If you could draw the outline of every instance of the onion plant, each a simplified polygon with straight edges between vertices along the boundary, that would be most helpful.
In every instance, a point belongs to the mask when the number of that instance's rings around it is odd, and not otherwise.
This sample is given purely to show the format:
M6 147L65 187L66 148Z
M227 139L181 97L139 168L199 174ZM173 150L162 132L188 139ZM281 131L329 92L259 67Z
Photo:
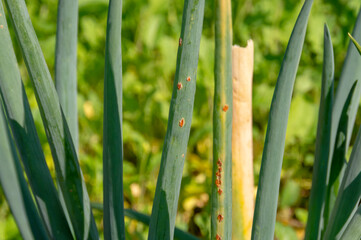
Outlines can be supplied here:
M149 225L148 239L199 239L175 227L175 223L182 176L191 126L195 94L198 59L202 31L205 0L185 0L173 88L167 128L151 217L129 209L124 209L123 182L122 103L122 59L121 44L122 0L109 0L105 50L104 97L103 174L104 203L91 203L87 191L78 159L78 134L76 107L76 52L78 15L77 0L59 0L56 54L55 85L46 63L28 13L25 0L5 0L8 13L32 83L51 151L56 173L56 186L53 181L42 150L20 74L2 2L0 0L0 37L2 44L0 51L0 182L23 239L100 239L91 208L103 211L104 239L125 239L125 216ZM341 75L334 96L334 63L331 36L326 25L324 35L324 60L313 177L305 239L330 240L336 239L357 240L361 239L361 208L359 204L361 197L361 128L358 133L349 160L347 155L361 95L361 58L360 54L361 26L361 14L360 10L353 32ZM232 86L232 24L230 0L215 0L215 78L213 124L213 170L211 192L211 240L247 239L245 231L233 231L237 236L232 236L232 221L237 221L239 213L232 215L232 188L240 187L232 184L232 118L234 93ZM288 117L292 98L293 88L300 59L313 0L305 0L291 35L280 70L270 109L255 206L251 240L274 240L278 196Z

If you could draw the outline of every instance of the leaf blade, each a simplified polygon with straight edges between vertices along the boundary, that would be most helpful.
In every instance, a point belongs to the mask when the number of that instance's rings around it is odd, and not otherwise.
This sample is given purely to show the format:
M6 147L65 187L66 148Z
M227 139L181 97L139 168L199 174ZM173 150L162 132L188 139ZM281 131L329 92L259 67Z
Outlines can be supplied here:
M215 78L213 116L213 154L211 212L211 239L232 239L232 146L232 126L233 104L232 94L233 90L232 83L232 28L231 5L231 0L215 0L215 59L214 72Z
M0 161L1 165L0 172L0 182L10 208L21 234L24 239L29 239L34 240L38 239L45 240L49 239L36 208L26 183L18 157L7 125L2 105L2 99L0 102L0 149L1 155Z
M252 232L252 240L259 239L273 239L275 224L280 177L281 172L284 149L286 130L294 81L296 76L296 72L300 58L306 30L309 15L313 2L312 0L306 0L300 13L290 39L284 58L276 86L272 101L267 130L264 150L262 160L260 176L256 201L254 218Z
M184 5L180 45L178 49L177 64L169 115L166 137L164 142L161 163L153 205L148 239L173 239L173 235L179 194L181 184L182 174L189 136L193 109L196 86L196 77L202 25L203 25L204 4L205 0L185 0Z
M353 214L356 210L358 202L361 196L361 188L359 187L361 184L361 162L359 161L361 158L361 127L360 129L352 151L351 156L346 168L345 173L343 177L337 198L328 223L325 232L323 239L339 239L343 233L347 224L350 220ZM357 87L357 81L353 87L348 98L348 102L352 97L353 93ZM349 108L348 112L352 111Z
M17 62L10 35L5 17L0 19L3 28L0 32L0 36L2 43L0 50L0 93L3 100L5 110L8 117L8 121L13 133L14 139L19 151L21 159L36 201L40 215L51 237L55 239L62 239L73 238L70 229L58 197L58 194L46 162L38 136L22 81L21 80L20 72L17 66ZM1 1L0 4L0 13L5 16L4 9Z
M16 36L20 45L30 77L35 89L35 93L41 115L52 154L59 184L61 189L74 230L77 239L99 239L98 234L93 216L91 211L89 198L77 157L76 151L72 142L72 138L59 102L56 91L34 30L24 0L6 0L5 2L15 29Z
M56 35L55 80L55 84L59 99L61 105L69 127L72 136L75 149L78 150L79 141L77 105L77 41L78 19L78 0L74 0L70 1L66 0L59 0L58 3L57 31Z
M327 26L325 23L324 36L324 60L323 67L322 86L320 104L316 143L315 160L313 170L312 185L309 203L309 214L306 228L305 239L320 239L322 227L321 223L323 222L323 206L325 201L327 180L330 169L330 146L331 124L332 114L334 79L334 59L332 43L329 31Z
M341 238L341 240L357 240L361 239L361 206L359 206L357 210L351 220Z
M104 235L105 239L125 239L124 214L123 179L123 151L122 128L122 65L121 42L122 6L122 0L110 0L108 12L107 31L105 58L104 96L104 115L103 146L103 177L104 219Z

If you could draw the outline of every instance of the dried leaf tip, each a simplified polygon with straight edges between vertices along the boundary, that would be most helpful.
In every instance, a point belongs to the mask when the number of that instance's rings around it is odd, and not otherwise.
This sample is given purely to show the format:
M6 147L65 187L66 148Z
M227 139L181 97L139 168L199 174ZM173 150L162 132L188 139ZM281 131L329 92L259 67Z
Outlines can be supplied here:
M228 112L227 111L229 108L230 107L226 104L225 104L222 109L224 112Z
M184 123L185 121L183 117L179 122L179 126L182 127L184 126Z
M177 85L178 90L182 89L182 83L179 82Z

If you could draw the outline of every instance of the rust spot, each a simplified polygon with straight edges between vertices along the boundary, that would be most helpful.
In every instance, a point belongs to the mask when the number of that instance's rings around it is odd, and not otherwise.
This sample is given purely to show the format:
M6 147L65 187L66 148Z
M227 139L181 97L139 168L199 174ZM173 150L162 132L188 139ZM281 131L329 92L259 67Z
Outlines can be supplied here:
M185 121L183 117L179 122L179 126L182 127L184 126L184 123Z
M183 45L182 44L182 38L179 38L179 46Z
M217 216L218 221L221 222L222 221L224 217L220 214Z
M178 90L182 89L182 83L179 82L177 85Z
M221 181L220 179L216 179L215 183L217 187L220 187L222 182Z
M186 155L182 154L182 158L183 157Z
M221 191L223 190L219 188L218 190L218 194L221 195L223 191Z
M187 79L186 79L188 82L191 81L191 77L187 77Z
M216 174L217 177L221 177L221 175L220 171L217 171Z
M0 18L2 16L1 12L0 14Z
M229 107L226 103L222 109L224 112L228 112L226 111L230 108Z
M220 238L219 234L216 234L216 240L221 240L221 236Z
M5 27L2 25L0 25L0 28L3 29Z
M222 163L220 159L218 159L217 164L219 167L222 166Z

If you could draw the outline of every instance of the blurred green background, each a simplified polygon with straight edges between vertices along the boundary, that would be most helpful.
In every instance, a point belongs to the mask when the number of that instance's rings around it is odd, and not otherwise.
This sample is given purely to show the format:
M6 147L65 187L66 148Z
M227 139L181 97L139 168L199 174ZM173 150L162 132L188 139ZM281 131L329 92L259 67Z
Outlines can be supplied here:
M150 215L166 128L176 63L176 56L182 20L183 1L151 0L123 0L122 48L123 52L123 85L124 185L125 206ZM283 167L276 230L276 235L279 240L302 238L307 217L308 199L310 192L322 69L323 45L323 26L326 21L333 37L336 68L336 82L340 73L349 41L346 33L352 30L360 5L360 0L317 0L314 4L311 14L304 48L296 81L289 121ZM303 2L298 0L238 0L232 2L234 44L243 46L250 37L255 42L255 62L253 92L254 171L256 185L258 177L270 103L285 49L294 24ZM78 75L78 107L80 130L80 163L92 202L102 202L102 147L104 52L108 0L79 0ZM211 182L213 81L214 49L214 38L213 1L206 1L205 15L199 60L197 87L191 132L184 170L177 217L177 226L207 240L210 221L209 209L210 205L209 196ZM27 0L28 9L50 70L54 74L54 61L57 7L57 0ZM18 45L16 47L19 64L48 163L53 175L54 170L49 149L30 81ZM21 238L2 193L0 193L0 240ZM126 218L127 239L146 239L148 227ZM102 233L102 213L94 209L98 227ZM357 115L356 126L361 123L361 114Z

